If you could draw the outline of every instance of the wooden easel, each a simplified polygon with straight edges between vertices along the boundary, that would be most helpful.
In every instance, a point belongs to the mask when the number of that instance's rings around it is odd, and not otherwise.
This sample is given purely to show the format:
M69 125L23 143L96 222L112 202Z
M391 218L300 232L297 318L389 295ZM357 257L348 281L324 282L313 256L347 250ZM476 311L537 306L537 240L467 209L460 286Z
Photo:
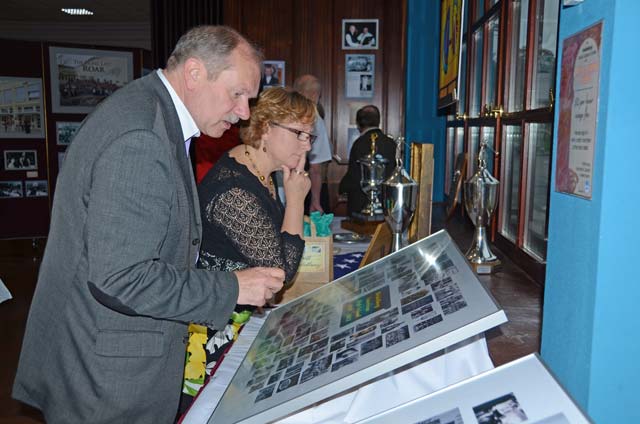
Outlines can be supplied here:
M386 222L378 224L378 225L370 243L363 257L359 266L361 268L389 254L391 250L393 238L392 239L392 234Z

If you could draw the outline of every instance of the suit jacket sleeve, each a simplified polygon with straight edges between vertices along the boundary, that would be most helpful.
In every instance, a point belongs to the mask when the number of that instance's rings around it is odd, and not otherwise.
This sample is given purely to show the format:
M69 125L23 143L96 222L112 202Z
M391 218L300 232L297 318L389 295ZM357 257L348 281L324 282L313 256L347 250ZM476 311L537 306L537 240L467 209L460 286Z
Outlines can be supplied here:
M220 328L224 326L237 301L238 285L234 274L195 269L185 254L184 267L175 266L176 261L167 260L163 255L163 244L181 246L176 240L184 229L170 229L170 219L180 210L176 206L176 176L171 153L152 131L140 130L126 133L107 147L93 167L88 211L86 236L89 266L89 287L94 297L109 308L130 315L140 315L185 322L199 322ZM188 215L183 222L188 222Z

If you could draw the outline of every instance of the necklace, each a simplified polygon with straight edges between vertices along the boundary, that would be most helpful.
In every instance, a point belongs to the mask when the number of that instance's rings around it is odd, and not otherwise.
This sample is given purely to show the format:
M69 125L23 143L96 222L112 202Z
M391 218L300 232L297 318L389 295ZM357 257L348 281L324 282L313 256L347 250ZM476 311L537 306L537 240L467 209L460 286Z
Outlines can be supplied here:
M248 149L246 144L244 147L244 152L246 157L250 163L258 178L262 184L264 186L267 188L271 196L275 198L275 190L273 186L273 182L271 178L268 179L268 184L266 178L260 172L257 166L253 160Z

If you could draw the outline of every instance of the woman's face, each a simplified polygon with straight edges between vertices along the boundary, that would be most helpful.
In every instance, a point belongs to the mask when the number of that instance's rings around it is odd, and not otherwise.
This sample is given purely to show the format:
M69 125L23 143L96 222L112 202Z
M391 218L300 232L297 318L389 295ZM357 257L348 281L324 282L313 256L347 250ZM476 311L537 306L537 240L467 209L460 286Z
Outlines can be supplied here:
M281 126L275 125L269 125L264 136L265 146L268 154L273 162L274 170L280 169L283 164L290 169L295 169L302 157L306 156L306 152L311 149L311 143L306 136L301 135L301 138L307 138L306 142L299 139L295 131L302 131L309 134L313 134L313 126L296 122L276 122Z

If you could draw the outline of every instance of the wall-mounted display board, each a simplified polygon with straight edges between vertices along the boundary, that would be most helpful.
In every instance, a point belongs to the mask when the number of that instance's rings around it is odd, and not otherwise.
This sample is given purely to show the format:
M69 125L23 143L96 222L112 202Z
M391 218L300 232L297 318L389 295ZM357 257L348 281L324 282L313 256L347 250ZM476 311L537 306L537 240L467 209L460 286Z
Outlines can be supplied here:
M446 231L441 231L360 269L276 309L268 318L210 418L209 423L262 423L278 419L404 366L505 322L506 316L474 274L461 253Z
M0 40L0 49L9 60L0 62L0 208L3 214L0 223L0 239L36 238L46 237L49 227L51 202L55 189L55 183L66 148L73 138L74 132L88 113L102 100L129 81L140 75L142 64L142 50L136 49L102 47L98 50L79 45L50 46L46 43L15 40Z
M561 386L536 354L532 354L450 386L442 390L417 399L357 423L362 424L411 423L420 424L450 423L461 424L516 423L523 422L541 424L574 424L591 422Z
M45 237L48 230L50 202L42 181L47 182L50 177L47 164L47 138L46 125L47 121L41 43L12 40L0 40L0 49L6 59L0 63L0 212L0 239Z

